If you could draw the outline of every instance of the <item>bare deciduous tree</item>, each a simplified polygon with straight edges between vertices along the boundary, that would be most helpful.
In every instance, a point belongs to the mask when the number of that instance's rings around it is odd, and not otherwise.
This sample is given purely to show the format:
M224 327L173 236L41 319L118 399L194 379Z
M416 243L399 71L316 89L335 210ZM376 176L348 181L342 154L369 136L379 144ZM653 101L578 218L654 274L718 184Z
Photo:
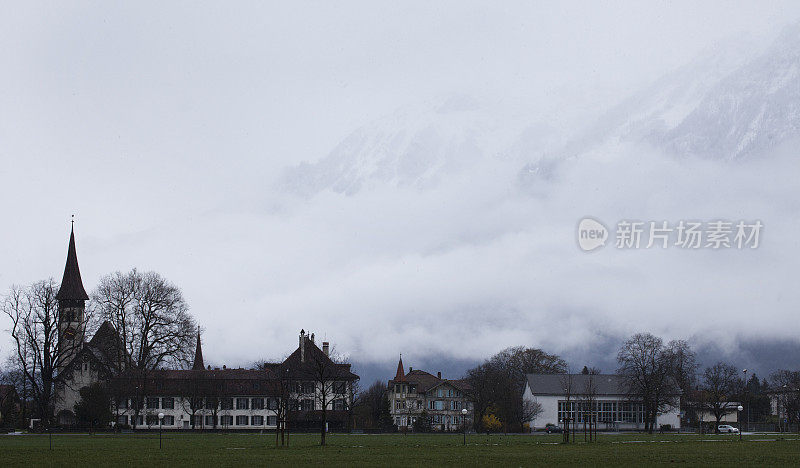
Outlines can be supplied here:
M645 430L652 433L654 429L657 415L679 405L678 398L680 391L673 376L674 362L675 357L668 347L664 346L662 339L648 333L640 333L634 335L624 343L618 354L617 359L620 366L617 371L622 378L631 399L639 401L643 404L644 412Z
M705 369L703 376L703 385L701 390L704 394L705 409L714 415L717 426L725 415L736 411L738 403L730 401L731 397L739 391L741 383L738 376L738 368L732 365L723 362L719 362Z
M562 373L566 371L566 362L558 356L547 353L540 349L519 346L505 349L479 366L468 371L467 380L470 385L475 411L475 421L481 421L490 408L494 407L505 429L521 430L523 425L530 420L529 415L534 408L524 406L522 395L527 373Z
M304 372L308 378L314 383L315 406L319 407L321 412L321 445L325 446L328 421L328 410L336 408L335 401L342 400L340 410L346 410L346 401L350 393L349 387L351 383L351 373L345 365L345 359L331 351L329 356L320 350L311 340L306 345Z
M52 279L35 282L27 288L13 287L3 299L2 310L11 320L12 325L10 331L15 347L13 359L16 370L24 379L35 406L37 414L48 427L53 421L56 395L55 386L58 372L74 355L78 347L82 344L80 340L66 340L60 344L58 304L56 298L59 287ZM85 314L81 320L87 320Z
M110 321L120 336L117 353L118 359L137 382L134 388L137 401L143 401L149 392L147 375L150 370L166 367L180 367L191 362L196 327L180 289L155 272L142 273L135 269L127 273L117 272L103 277L92 295L98 321ZM139 417L139 404L135 408L135 416Z

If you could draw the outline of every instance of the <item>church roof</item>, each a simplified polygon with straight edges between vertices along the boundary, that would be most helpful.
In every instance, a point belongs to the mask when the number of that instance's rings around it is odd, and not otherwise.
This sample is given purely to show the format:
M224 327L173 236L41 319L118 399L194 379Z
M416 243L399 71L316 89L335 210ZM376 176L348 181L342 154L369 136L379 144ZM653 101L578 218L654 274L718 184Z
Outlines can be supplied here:
M59 291L55 298L60 301L79 300L88 300L89 298L83 286L77 259L74 234L74 229L71 231L67 257L64 272Z

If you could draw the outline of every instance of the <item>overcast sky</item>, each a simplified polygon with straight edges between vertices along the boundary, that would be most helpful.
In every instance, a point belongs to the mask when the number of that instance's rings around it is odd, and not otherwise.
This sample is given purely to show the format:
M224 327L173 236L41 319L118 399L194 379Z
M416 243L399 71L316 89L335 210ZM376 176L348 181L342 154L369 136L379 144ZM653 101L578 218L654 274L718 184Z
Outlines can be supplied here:
M799 2L454 2L134 2L6 3L0 22L0 204L4 221L0 236L0 288L62 274L72 213L85 289L93 289L103 274L127 269L155 270L182 288L197 321L205 328L204 355L213 364L245 365L259 358L279 358L293 350L300 328L313 331L359 362L394 362L398 353L422 361L434 356L478 360L510 345L528 345L562 353L606 338L648 329L663 336L715 340L733 347L737 337L788 339L797 335L796 248L796 158L788 152L735 164L686 160L633 146L598 146L581 158L562 157L557 148L582 138L607 110L702 55L743 41L757 49L770 43L782 28L800 19ZM621 219L761 219L774 235L756 252L581 252L575 245L575 225L586 214L614 223ZM520 188L518 170L544 156L560 161L557 174ZM393 145L404 145L396 167L411 168L383 178L377 153L394 155ZM357 189L339 190L324 178L342 170L359 183ZM424 173L428 148L434 148L447 163ZM468 109L452 119L444 109ZM1 340L0 352L7 353L11 343ZM299 179L312 181L296 191Z

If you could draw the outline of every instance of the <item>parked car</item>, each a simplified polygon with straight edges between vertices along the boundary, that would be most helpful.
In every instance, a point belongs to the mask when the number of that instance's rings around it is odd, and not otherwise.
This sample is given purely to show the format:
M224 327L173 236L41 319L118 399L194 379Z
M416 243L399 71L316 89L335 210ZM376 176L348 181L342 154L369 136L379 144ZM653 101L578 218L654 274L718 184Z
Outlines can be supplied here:
M547 434L554 433L561 433L564 431L563 430L560 426L550 423L545 426L545 430Z
M718 433L739 433L739 429L735 427L728 425L721 425L717 426Z

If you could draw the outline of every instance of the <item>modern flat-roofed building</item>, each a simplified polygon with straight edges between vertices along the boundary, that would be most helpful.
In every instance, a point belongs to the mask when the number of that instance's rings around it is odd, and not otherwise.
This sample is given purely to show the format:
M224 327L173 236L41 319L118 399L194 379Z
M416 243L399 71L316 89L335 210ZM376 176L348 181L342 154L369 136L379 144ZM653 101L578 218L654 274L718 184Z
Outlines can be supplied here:
M523 396L523 400L540 403L542 412L529 422L532 429L542 428L548 424L563 425L566 419L573 420L582 425L584 421L596 421L598 430L635 430L644 429L644 405L629 395L620 376L612 374L527 374ZM656 429L662 425L669 425L673 428L681 427L678 407L657 416Z

